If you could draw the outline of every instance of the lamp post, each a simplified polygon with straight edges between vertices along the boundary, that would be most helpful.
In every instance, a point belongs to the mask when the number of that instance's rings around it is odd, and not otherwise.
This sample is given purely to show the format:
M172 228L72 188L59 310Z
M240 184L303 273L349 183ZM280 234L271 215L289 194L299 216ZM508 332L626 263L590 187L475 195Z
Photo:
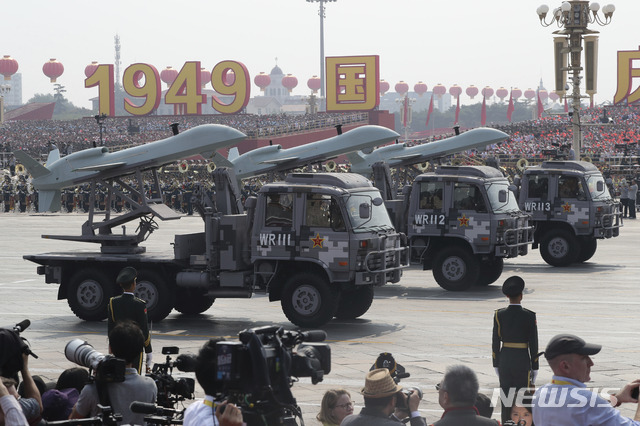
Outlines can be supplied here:
M325 59L324 52L324 28L325 8L324 3L333 2L338 0L305 0L311 3L315 2L319 2L319 11L318 13L320 17L320 80L321 78L320 92L321 98L325 98L325 70L324 63Z
M1 125L4 121L4 95L10 92L11 88L11 85L6 84L2 84L1 86L0 84L0 123Z
M537 12L542 26L547 27L555 23L561 29L552 33L567 37L568 49L562 54L569 53L569 66L561 71L570 71L571 74L569 78L573 86L573 90L571 95L573 111L572 115L573 147L579 160L582 146L580 122L580 104L581 100L580 85L581 78L580 74L582 70L581 59L583 36L589 34L595 34L599 32L588 29L588 25L595 23L601 26L609 25L616 6L609 4L604 6L599 15L600 7L598 3L581 0L570 0L562 2L561 6L553 10L550 20L546 19L549 8L546 4L538 7Z

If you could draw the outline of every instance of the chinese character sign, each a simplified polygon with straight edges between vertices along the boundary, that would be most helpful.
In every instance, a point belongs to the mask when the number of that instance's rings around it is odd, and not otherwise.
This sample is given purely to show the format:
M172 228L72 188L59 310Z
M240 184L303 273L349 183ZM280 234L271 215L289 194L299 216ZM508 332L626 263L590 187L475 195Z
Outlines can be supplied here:
M614 104L620 103L626 100L629 105L640 100L640 86L637 79L634 84L634 78L640 78L640 48L636 51L618 51L618 66L617 89L614 99ZM634 61L636 61L636 66L634 69Z
M379 55L366 56L326 57L326 111L335 111L372 110L379 105Z

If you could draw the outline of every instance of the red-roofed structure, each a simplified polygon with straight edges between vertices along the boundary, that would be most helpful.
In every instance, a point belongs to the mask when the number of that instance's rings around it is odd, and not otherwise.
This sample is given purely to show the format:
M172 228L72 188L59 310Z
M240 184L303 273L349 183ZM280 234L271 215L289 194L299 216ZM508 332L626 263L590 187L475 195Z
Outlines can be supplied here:
M51 120L53 116L55 106L55 102L48 103L31 103L5 113L5 120L8 121L41 120Z

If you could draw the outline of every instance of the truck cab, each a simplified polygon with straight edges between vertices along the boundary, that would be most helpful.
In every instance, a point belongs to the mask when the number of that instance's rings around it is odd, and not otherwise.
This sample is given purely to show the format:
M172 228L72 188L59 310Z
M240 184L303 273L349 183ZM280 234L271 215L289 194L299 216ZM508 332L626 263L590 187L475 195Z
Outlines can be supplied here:
M441 287L453 291L465 290L473 285L488 285L496 281L502 273L504 259L527 254L528 246L532 241L532 228L529 224L529 215L521 211L507 179L497 169L486 166L439 166L435 172L421 174L414 180L413 185L405 190L406 227L412 261L422 263L424 270L431 269L436 280Z
M602 175L594 164L583 161L564 161L554 160L544 162L540 165L526 168L521 179L519 202L520 208L530 214L535 227L533 248L539 248L543 259L552 266L565 266L578 262L586 262L596 253L598 239L606 239L618 236L621 224L619 204L612 198Z

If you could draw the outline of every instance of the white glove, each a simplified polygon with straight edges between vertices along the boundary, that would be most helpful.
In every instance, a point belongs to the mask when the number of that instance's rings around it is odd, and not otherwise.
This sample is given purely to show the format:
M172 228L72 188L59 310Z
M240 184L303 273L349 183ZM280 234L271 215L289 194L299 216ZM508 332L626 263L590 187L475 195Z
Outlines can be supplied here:
M538 370L532 370L531 373L531 384L534 385L535 385L536 379L538 374Z
M151 369L152 365L152 360L153 356L152 352L148 352L150 353L146 353L146 367L149 369Z
M494 367L495 372L498 377L500 376L499 372L499 368L498 367Z

